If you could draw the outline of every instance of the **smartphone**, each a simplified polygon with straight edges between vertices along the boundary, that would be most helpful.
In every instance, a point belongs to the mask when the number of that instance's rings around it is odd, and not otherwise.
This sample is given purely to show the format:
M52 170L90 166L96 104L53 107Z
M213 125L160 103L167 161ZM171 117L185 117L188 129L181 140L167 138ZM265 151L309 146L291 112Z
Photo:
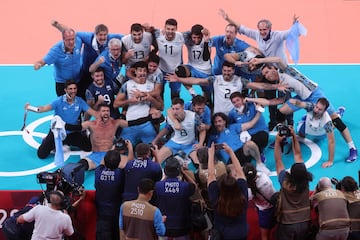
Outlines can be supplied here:
M215 150L220 150L224 148L224 144L220 143L222 144L215 144Z

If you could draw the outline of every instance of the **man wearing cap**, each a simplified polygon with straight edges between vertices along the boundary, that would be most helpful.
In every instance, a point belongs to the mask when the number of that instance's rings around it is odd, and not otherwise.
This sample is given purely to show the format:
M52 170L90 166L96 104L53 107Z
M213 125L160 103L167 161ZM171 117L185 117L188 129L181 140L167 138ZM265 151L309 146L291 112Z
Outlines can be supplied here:
M164 170L166 177L164 180L160 181L155 184L155 190L157 194L156 201L157 205L163 214L167 216L167 221L165 222L166 230L165 236L170 237L181 237L181 239L190 239L189 234L191 226L191 211L190 213L191 205L190 196L194 195L195 188L194 184L183 181L179 179L182 168L177 158L171 157L165 161L165 166Z
M312 181L312 174L307 170L301 155L300 145L296 137L295 131L291 128L293 154L295 163L291 167L290 172L287 172L284 166L282 159L281 142L286 136L277 135L274 148L274 154L276 165L276 169L281 188L279 196L278 205L276 211L278 223L277 238L279 240L295 240L306 239L306 236L309 231L309 223L311 218L310 213L309 186L309 182Z
M152 157L151 150L149 145L144 143L139 143L135 148L135 154L136 156L134 160L129 161L126 165L124 170L125 172L125 180L123 196L123 202L136 199L138 195L137 187L141 179L145 178L149 178L156 182L162 180L162 168L158 162L154 162Z

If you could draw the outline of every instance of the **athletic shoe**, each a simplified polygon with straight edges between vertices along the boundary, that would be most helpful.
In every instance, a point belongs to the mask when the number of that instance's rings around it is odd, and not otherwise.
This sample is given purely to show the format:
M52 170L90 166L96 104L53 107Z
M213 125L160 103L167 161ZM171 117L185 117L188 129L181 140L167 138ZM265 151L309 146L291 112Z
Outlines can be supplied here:
M264 153L260 153L261 162L264 163L266 162L266 158Z
M349 163L350 163L354 162L357 158L358 155L357 150L357 149L352 148L351 147L350 152L348 159L347 157L345 161Z
M344 113L346 109L345 107L341 106L337 109L337 113L340 117L341 118L342 118Z
M256 163L256 169L258 172L262 172L266 174L266 175L270 175L271 173L271 171L266 167L264 163Z

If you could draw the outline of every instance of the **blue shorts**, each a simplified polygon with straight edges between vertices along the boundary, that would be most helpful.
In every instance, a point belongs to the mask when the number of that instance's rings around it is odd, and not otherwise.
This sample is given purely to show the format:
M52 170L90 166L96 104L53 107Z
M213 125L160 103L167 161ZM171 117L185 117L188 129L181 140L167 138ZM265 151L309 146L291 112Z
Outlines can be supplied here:
M275 208L273 207L271 208L262 210L258 210L258 216L259 224L260 228L268 229L272 229L276 224L276 218L274 214L275 210Z
M181 89L181 87L182 83L178 82L169 82L169 86L171 91L171 93L180 93ZM167 74L169 73L162 71L164 78L165 80L167 79L165 79ZM166 81L164 81L164 85L167 84L165 83L169 81Z
M86 156L85 158L91 160L96 166L97 167L98 167L106 154L106 152L92 152L92 153Z
M147 143L151 143L154 139L156 136L156 132L151 122L149 121L147 122L139 125L127 127L122 130L121 135L122 138L131 142L134 147L138 142Z
M188 67L191 73L191 77L198 78L203 78L207 79L207 78L212 75L210 73L210 75L200 71L194 68L194 67L190 65L186 65L184 66ZM205 92L211 92L212 90L212 84L210 84L206 86L200 85L201 89Z
M165 145L167 147L171 150L173 155L180 151L180 150L184 152L188 155L193 151L194 151L193 146L193 145L198 143L196 140L194 143L186 145L182 144L175 143L175 142L170 139Z
M336 112L334 107L330 102L329 100L318 86L311 94L308 98L304 99L301 99L297 94L294 98L299 100L301 101L310 102L315 104L318 100L318 99L323 97L327 99L328 100L330 104L327 110L330 116L334 113ZM301 108L290 103L288 99L286 102L286 103L294 112L297 111L303 108Z

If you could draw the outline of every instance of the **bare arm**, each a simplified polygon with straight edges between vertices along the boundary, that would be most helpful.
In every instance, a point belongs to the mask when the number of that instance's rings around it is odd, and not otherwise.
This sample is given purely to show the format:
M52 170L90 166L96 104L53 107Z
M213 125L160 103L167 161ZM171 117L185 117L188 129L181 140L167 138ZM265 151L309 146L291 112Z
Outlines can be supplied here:
M255 90L277 90L282 92L286 92L288 89L286 85L278 84L274 84L259 82L248 82L245 87L248 88Z
M285 137L286 136L279 136L277 133L274 148L274 155L276 166L277 175L279 175L280 172L285 169L282 159L281 142Z
M241 166L240 163L239 159L236 156L233 150L225 143L224 144L224 150L229 154L232 164L232 166L236 175L237 176L233 176L237 179L246 179L245 175Z
M137 99L133 97L134 98L126 99L126 95L123 93L119 92L116 97L114 101L113 106L115 108L123 107L130 104L135 103L139 102L138 101Z
M214 161L215 149L215 145L216 144L212 143L210 148L208 150L208 172L207 185L209 186L210 183L214 181L216 181L215 168Z
M250 63L257 65L258 64L274 63L277 64L278 67L283 70L288 66L280 57L268 57L264 58L254 58L250 60Z
M34 66L34 70L38 70L43 66L46 64L44 60L39 60L35 62L33 68Z
M333 164L334 159L335 145L335 141L334 132L332 131L327 133L328 147L328 161L324 162L322 165L323 168L331 167Z
M52 110L52 108L50 104L48 105L35 107L30 105L31 104L27 103L25 105L25 109L29 111L41 113L43 112L47 112L51 110Z
M304 162L302 156L300 145L295 133L294 129L292 128L290 128L290 129L292 136L292 146L294 158L295 163L302 163Z
M231 19L228 15L223 9L219 9L219 15L221 15L225 21L226 21L231 24L234 24L238 27L236 28L240 28L241 24L236 22L234 21L236 20Z
M307 107L307 103L305 102L303 102L297 99L289 99L289 102L294 105L298 107L305 108Z
M245 131L251 128L256 124L259 119L261 115L261 112L257 112L253 119L252 119L249 121L245 123L241 124L241 131Z
M245 100L245 102L252 102L263 106L267 106L278 105L284 103L284 98L264 99L266 98L250 98L246 97Z
M166 79L170 82L180 82L184 84L193 85L205 85L205 86L209 85L209 83L208 79L200 78L195 78L191 77L183 78L178 77L174 74L168 74L166 77Z
M91 73L95 72L98 67L103 63L105 62L105 60L104 56L101 56L99 59L92 64L91 64L89 68L89 72Z
M168 131L166 128L163 128L157 135L152 142L153 145L157 145L158 141L169 132Z
M69 27L63 24L58 22L59 21L53 20L51 21L51 25L57 29L61 32L62 32L67 29L69 28Z

